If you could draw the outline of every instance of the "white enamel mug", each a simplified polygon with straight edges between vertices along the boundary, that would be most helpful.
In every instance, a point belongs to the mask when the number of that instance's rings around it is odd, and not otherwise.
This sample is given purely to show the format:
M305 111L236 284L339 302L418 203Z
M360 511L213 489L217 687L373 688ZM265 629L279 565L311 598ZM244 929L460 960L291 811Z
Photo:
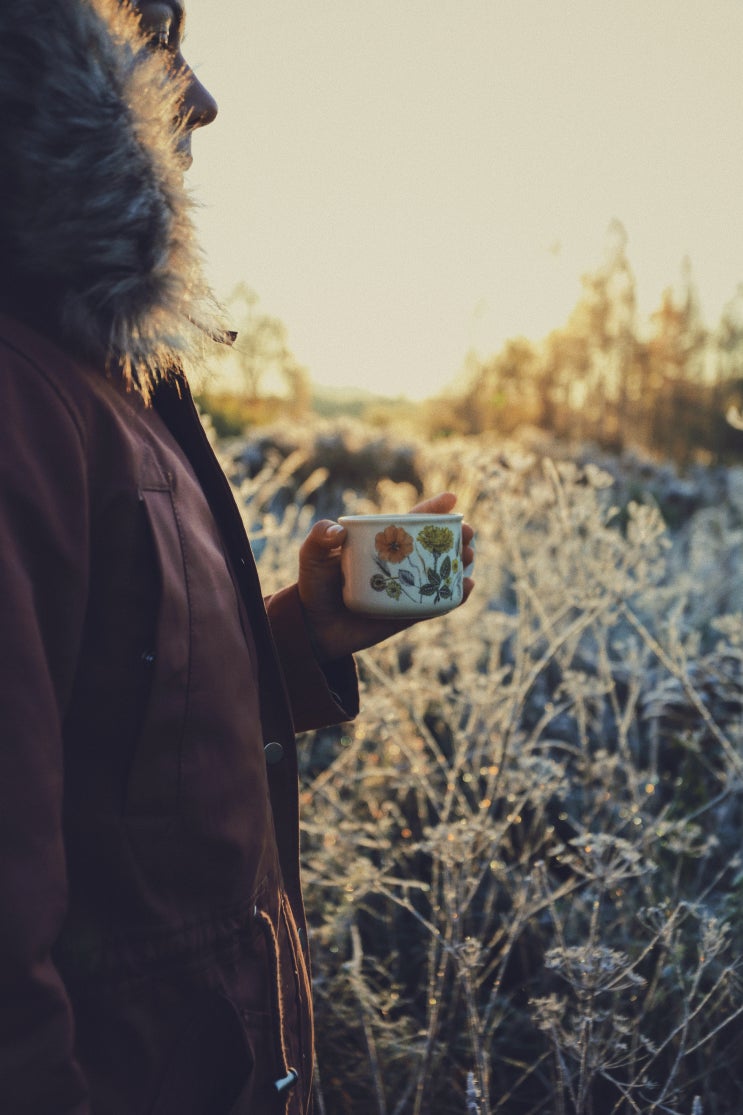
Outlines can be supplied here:
M344 604L352 611L372 615L423 617L447 612L461 603L463 583L462 550L462 515L457 513L439 514L409 513L386 515L353 515L340 517L338 521L348 531L341 553Z

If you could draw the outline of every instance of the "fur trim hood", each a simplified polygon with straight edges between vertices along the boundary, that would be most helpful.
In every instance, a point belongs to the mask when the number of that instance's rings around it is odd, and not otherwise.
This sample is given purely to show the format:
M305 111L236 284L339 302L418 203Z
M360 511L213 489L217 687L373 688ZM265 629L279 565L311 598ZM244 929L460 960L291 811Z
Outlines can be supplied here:
M162 58L145 45L136 14L115 0L0 0L0 302L19 310L76 353L121 369L144 396L171 367L204 348L206 338L225 339L216 323L217 310L204 280L190 216L191 201L184 189L176 119L181 86Z

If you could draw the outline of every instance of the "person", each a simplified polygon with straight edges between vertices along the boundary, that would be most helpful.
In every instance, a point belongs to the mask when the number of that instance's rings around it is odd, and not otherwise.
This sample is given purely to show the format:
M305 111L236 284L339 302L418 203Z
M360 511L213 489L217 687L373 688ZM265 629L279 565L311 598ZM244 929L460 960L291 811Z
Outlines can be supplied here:
M328 520L316 523L300 548L298 581L264 601L241 516L197 416L182 367L205 345L228 340L201 273L184 182L194 130L214 120L217 105L181 57L184 13L180 1L17 0L0 6L0 535L0 1111L7 1115L301 1115L310 1107L313 1047L307 932L300 892L296 732L352 719L359 704L353 653L399 631L404 622L353 616L342 607L339 565L343 529ZM448 511L456 497L446 492L423 505ZM464 561L471 560L472 529L466 527Z

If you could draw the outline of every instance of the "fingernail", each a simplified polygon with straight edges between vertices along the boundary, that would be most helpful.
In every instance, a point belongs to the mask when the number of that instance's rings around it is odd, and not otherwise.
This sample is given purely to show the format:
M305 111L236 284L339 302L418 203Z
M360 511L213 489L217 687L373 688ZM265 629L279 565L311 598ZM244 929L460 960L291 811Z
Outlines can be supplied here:
M325 533L327 537L332 537L337 535L343 532L345 528L339 524L333 524L328 527Z

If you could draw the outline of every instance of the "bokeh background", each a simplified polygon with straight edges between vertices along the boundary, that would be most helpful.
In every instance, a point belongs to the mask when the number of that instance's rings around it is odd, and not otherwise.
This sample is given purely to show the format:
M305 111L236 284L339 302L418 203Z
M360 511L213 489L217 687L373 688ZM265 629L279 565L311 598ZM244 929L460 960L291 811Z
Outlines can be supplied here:
M215 285L223 297L241 280L256 292L265 311L285 323L293 352L317 384L360 385L384 394L426 398L456 377L469 350L488 356L517 334L535 340L563 324L580 293L580 276L601 263L609 224L619 220L626 231L640 314L650 316L689 259L705 323L713 328L743 276L743 140L739 113L743 98L743 6L736 0L345 0L189 0L187 54L220 102L220 117L196 139L193 188L203 205L198 221Z

